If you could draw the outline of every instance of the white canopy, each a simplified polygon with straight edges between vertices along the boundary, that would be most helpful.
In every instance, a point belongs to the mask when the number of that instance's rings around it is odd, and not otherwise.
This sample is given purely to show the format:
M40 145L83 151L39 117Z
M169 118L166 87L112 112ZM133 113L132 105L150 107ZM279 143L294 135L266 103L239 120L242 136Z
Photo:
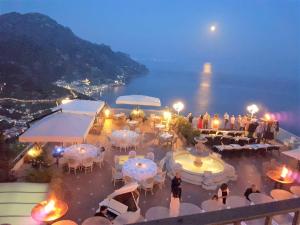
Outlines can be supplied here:
M54 110L62 109L63 112L73 113L82 114L95 115L101 111L105 105L105 102L101 101L83 100L76 99L74 100L70 100L70 102L63 104L60 105L54 108Z
M282 152L282 153L295 159L299 161L300 161L300 148L297 148L297 149L286 151Z
M24 133L19 137L19 142L47 142L78 143L83 143L89 131L93 124L94 120L94 116L86 114L81 114L61 112L56 112L32 124L32 126Z
M159 98L152 97L148 96L140 95L128 95L126 96L119 96L116 101L116 104L124 104L131 105L148 106L155 106L159 107L161 106L161 102Z

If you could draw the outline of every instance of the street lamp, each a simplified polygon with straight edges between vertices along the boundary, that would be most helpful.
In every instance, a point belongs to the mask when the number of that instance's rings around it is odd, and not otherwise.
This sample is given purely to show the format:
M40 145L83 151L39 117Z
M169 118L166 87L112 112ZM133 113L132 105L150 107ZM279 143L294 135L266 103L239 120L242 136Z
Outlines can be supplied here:
M254 104L247 106L247 111L251 114L251 118L252 118L254 114L258 112L259 110L258 106Z
M181 102L177 102L173 104L173 107L176 112L177 110L178 116L181 110L182 111L184 107L184 104Z

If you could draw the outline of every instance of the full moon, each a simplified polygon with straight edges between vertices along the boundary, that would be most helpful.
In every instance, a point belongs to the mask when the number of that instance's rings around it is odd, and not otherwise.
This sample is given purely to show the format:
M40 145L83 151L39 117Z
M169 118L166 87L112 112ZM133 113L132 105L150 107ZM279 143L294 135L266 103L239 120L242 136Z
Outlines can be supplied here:
M216 30L216 26L212 25L210 28L210 31L213 32Z

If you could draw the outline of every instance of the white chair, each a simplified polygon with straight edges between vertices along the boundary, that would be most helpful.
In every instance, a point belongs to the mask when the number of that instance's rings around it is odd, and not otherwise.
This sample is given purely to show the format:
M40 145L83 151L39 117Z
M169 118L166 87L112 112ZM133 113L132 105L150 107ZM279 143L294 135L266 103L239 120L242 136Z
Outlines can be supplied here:
M129 158L135 158L136 156L136 151L129 151Z
M123 182L123 177L122 173L118 171L113 167L112 168L112 181L115 187L116 182Z
M80 168L80 164L74 160L70 159L68 162L68 172L71 173L73 171L75 175L77 174L77 170L78 170L82 169Z
M98 165L99 165L100 169L101 168L104 162L104 152L102 153L98 156L93 159L93 162Z
M154 154L153 152L148 152L145 157L146 159L150 159L150 160L154 161L154 157L155 159Z
M146 179L146 180L141 182L141 184L140 188L144 190L145 192L145 197L146 195L146 194L149 190L153 196L154 179L153 177L150 178Z
M162 172L161 172L157 174L154 178L154 182L156 185L157 183L159 187L162 191L162 189L165 184L166 175L166 171Z
M92 158L88 158L90 159L85 159L87 160L83 161L82 166L85 173L90 172L94 171L93 170L93 160Z
M158 172L162 172L164 168L166 162L166 158L164 157L165 158L161 159L157 165L158 167Z

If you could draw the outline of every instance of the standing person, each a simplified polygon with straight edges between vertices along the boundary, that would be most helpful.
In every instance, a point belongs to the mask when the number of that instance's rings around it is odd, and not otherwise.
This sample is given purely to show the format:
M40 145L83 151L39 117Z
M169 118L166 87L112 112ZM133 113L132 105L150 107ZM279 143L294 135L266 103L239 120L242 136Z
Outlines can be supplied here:
M263 123L260 122L256 128L255 132L257 139L257 143L259 144L261 142L263 134L264 126L263 128Z
M169 213L170 217L175 217L179 216L180 207L181 191L182 193L181 186L181 178L179 173L177 172L175 176L172 180L171 187L171 196L170 200Z
M226 204L226 199L229 194L229 189L227 184L225 183L223 183L218 190L218 194L216 195L218 195L218 199L222 199L222 203L225 204Z
M245 131L245 129L247 122L247 116L245 115L242 117L240 130L243 131Z
M187 118L190 124L192 124L193 120L193 116L191 112L187 115Z
M224 115L224 130L225 130L228 124L229 120L229 114L226 112Z
M238 122L238 130L241 130L242 124L242 119L241 115L238 115L237 124Z
M244 194L244 195L246 198L246 199L250 201L249 196L251 193L260 193L260 192L257 188L255 184L252 184L250 188L247 188Z
M208 113L206 112L203 117L203 127L204 129L208 129Z
M203 115L200 115L198 119L198 124L197 125L198 129L202 129L203 127Z
M230 129L233 130L235 129L235 117L233 114L230 118Z

